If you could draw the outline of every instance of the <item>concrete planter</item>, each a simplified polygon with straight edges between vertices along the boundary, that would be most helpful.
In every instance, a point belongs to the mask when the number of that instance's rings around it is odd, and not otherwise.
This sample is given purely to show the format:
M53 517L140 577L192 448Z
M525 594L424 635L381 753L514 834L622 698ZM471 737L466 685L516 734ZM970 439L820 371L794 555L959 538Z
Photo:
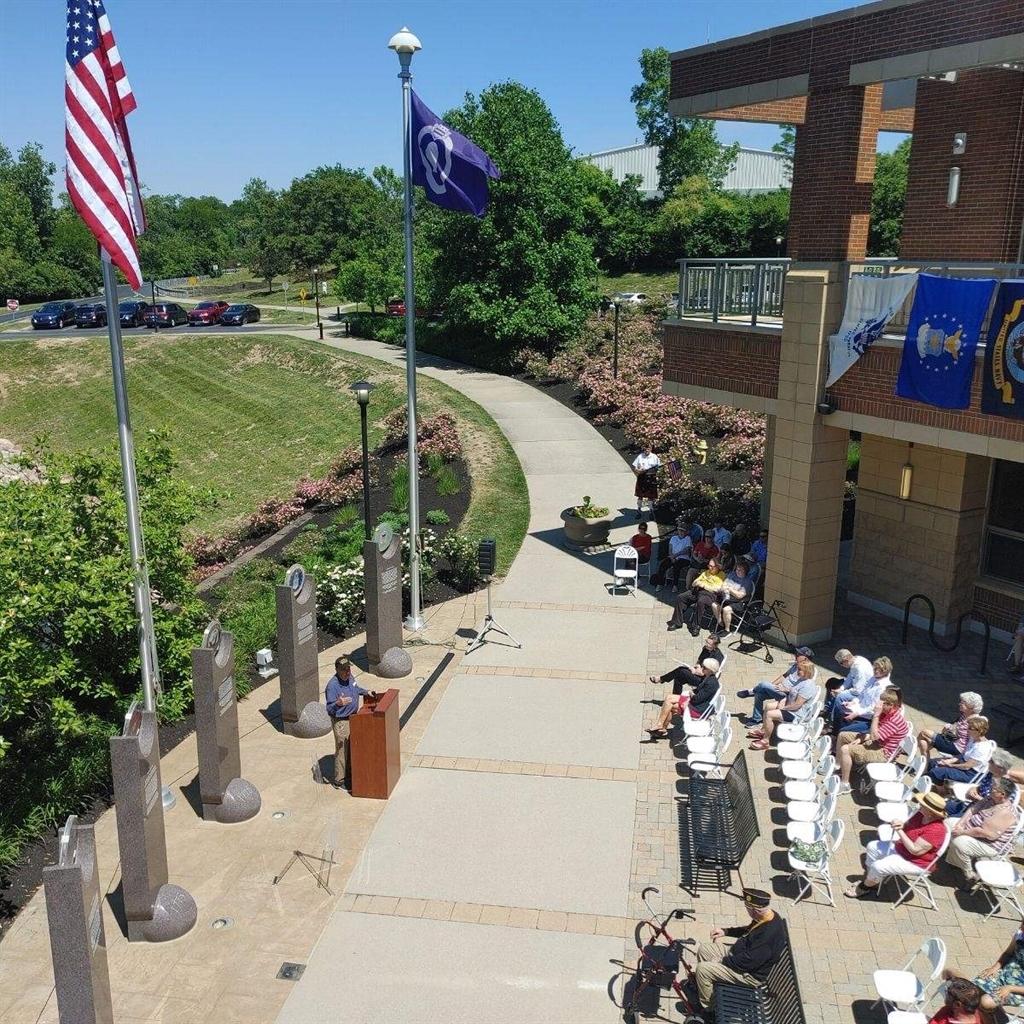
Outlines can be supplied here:
M581 518L573 514L572 508L568 508L561 513L561 518L563 522L564 546L573 549L580 549L592 546L607 544L613 519L610 514L599 518Z

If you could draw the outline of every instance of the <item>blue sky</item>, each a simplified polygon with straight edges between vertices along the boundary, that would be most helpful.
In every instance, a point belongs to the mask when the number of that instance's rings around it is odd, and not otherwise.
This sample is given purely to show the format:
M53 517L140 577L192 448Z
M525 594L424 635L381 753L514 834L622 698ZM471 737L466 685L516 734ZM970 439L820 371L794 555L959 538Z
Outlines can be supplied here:
M148 191L237 198L248 178L261 176L278 189L319 164L371 168L382 163L400 169L400 92L397 57L385 48L390 35L406 24L425 47L413 60L414 89L439 114L496 81L512 79L537 90L552 109L569 147L581 154L641 141L628 92L639 80L638 56L644 47L686 48L852 6L847 0L555 0L449 0L105 0L114 32L140 107L128 119L140 175ZM42 142L47 157L63 167L63 75L65 6L62 0L0 0L0 141L16 152L27 141ZM768 149L778 134L773 126L721 123L721 138Z

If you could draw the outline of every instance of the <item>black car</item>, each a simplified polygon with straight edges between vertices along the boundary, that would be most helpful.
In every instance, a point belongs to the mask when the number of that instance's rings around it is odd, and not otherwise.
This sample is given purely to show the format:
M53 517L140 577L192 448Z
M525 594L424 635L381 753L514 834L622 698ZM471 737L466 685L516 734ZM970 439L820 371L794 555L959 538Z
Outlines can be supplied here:
M106 308L103 304L83 304L76 309L75 320L76 327L104 327L108 324Z
M76 308L75 303L70 301L48 302L30 316L33 329L56 328L62 328L75 322Z
M255 323L260 321L260 310L252 304L233 304L219 316L222 325L240 326L246 323Z
M138 327L142 326L144 322L143 317L144 313L149 309L149 302L138 300L123 301L119 305L119 318L122 327Z
M147 309L143 314L143 323L149 327L171 327L188 322L187 311L179 303L165 302L158 302Z

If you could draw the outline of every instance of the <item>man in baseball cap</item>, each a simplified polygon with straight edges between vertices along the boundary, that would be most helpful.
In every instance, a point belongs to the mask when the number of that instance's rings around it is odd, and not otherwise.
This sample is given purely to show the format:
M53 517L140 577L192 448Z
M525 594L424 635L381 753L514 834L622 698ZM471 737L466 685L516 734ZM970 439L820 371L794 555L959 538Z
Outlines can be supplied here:
M743 888L743 903L751 922L732 928L712 928L710 935L711 942L701 944L697 950L698 963L694 972L701 1006L706 1010L712 1007L714 986L719 981L756 988L765 982L772 967L782 954L786 939L784 920L770 908L771 896L767 891L751 888ZM725 936L737 939L731 946L722 945L721 941Z

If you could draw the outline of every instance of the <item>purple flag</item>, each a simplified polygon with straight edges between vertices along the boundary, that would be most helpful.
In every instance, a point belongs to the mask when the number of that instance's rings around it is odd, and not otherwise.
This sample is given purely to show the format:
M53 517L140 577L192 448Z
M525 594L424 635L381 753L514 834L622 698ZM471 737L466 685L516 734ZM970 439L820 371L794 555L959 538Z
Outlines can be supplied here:
M500 178L501 174L486 153L468 139L446 125L412 91L412 175L414 183L424 188L428 200L441 207L459 212L468 212L480 218L485 214L489 196L488 178Z

